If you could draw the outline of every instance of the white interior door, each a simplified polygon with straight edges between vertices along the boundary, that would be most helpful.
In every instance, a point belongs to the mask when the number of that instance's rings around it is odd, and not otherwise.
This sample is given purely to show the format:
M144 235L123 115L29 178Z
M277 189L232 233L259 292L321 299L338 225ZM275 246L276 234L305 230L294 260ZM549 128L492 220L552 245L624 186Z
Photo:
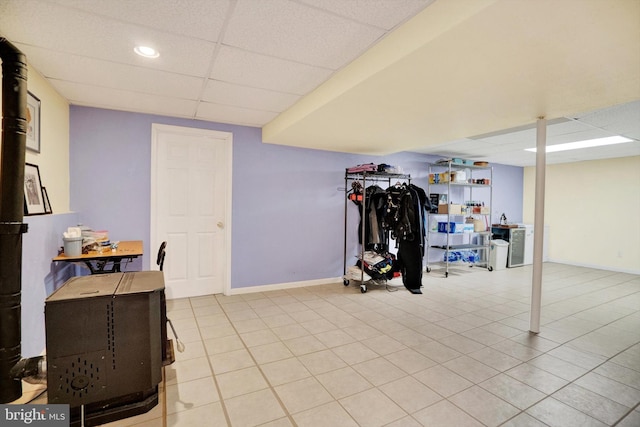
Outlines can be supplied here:
M167 298L179 298L229 292L230 286L230 264L227 256L230 252L231 170L232 133L154 124L152 132L151 223L151 268L156 269L156 251L162 241L167 241L167 253L164 265L165 287Z

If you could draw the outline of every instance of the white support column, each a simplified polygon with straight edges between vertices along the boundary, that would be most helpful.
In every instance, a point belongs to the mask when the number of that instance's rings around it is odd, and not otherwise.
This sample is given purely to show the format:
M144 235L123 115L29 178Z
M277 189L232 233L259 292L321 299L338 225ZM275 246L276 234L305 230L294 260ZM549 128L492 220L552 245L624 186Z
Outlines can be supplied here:
M534 248L531 304L530 323L530 332L538 334L540 330L541 298L542 286L543 248L544 222L545 180L546 156L546 119L543 117L538 117L537 124L536 159L535 190L534 236Z

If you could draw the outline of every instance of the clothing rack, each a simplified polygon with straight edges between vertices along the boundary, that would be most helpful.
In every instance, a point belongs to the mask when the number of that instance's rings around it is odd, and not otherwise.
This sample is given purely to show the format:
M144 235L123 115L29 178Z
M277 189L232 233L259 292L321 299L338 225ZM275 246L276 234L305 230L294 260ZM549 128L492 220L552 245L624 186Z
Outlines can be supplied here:
M361 262L360 271L360 289L362 293L367 293L367 284L382 284L386 285L386 279L383 283L380 279L365 280L365 274L363 266L366 248L366 226L368 219L366 214L367 190L367 186L379 182L385 182L389 188L396 182L403 181L409 185L412 177L408 174L368 171L350 173L347 168L345 172L345 194L344 235L343 282L344 286L349 286L351 280L346 277L347 273L347 231L348 213L349 193L351 193L351 184L355 182L361 182L362 194L362 199L357 201L362 202L361 229L361 235L360 258ZM387 247L389 242L389 233L385 231L385 236Z

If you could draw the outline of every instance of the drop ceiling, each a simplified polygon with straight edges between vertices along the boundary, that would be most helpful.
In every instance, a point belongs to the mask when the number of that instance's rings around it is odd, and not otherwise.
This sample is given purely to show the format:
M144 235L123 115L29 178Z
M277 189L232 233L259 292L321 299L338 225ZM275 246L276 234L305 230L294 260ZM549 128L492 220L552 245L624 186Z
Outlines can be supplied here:
M381 155L403 151L470 158L520 166L534 165L535 154L523 150L535 146L535 120L542 115L549 120L548 145L617 134L636 140L629 144L548 154L548 164L640 155L640 3L636 0L187 0L0 0L0 33L26 54L29 62L70 104L261 127L264 142L344 152ZM137 56L132 49L139 44L155 47L161 54L155 61Z

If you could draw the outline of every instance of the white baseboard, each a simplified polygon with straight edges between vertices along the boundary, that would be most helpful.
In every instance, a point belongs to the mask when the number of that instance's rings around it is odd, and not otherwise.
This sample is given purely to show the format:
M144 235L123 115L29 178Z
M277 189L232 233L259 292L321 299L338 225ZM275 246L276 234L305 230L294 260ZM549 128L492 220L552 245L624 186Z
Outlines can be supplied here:
M236 295L270 291L291 289L303 287L338 283L342 283L342 277L337 277L333 278L319 279L304 281L283 283L239 288L231 288L229 295Z
M547 261L553 263L570 265L580 267L591 268L595 269L629 274L640 275L640 270L636 269L626 269L594 264L581 263L577 263L572 261L560 259L551 258Z

